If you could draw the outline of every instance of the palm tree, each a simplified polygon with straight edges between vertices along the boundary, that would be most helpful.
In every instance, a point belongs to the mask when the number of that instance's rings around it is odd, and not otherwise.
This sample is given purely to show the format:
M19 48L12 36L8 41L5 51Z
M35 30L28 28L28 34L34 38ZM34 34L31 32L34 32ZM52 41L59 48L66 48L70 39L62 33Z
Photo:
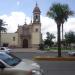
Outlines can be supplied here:
M47 16L53 18L55 21L57 25L57 34L58 48L58 57L61 57L61 43L60 40L61 42L60 34L60 30L61 24L62 26L64 22L68 20L66 19L70 16L69 15L73 14L72 10L71 12L67 4L63 4L57 3L58 4L53 4L52 7L51 6L48 12L47 11Z
M62 42L63 40L63 25L66 20L67 22L68 17L73 15L73 11L70 10L67 4L65 4L64 6L63 4L63 8L62 6L63 10L62 15L63 13L62 18Z
M2 19L0 19L0 47L1 45L1 32L6 32L6 28L4 27L6 24L5 25Z

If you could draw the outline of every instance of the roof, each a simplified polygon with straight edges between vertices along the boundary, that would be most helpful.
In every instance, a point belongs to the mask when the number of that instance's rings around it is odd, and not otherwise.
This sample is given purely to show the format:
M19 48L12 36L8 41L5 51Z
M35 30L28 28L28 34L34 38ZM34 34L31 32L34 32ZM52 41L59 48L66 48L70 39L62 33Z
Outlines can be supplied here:
M36 5L33 11L34 12L39 12L40 14L40 10L36 2Z

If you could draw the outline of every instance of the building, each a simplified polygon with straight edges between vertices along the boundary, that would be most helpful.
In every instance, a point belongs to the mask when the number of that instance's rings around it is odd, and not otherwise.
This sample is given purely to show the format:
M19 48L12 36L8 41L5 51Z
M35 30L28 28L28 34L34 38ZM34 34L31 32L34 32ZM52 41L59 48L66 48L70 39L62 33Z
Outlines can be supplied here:
M36 5L33 11L33 21L31 21L31 22L28 26L25 21L25 24L22 26L19 25L17 30L16 33L2 33L1 39L1 43L3 46L16 47L30 48L38 48L40 43L41 43L42 38L41 33L41 28L40 15L41 12L37 4Z

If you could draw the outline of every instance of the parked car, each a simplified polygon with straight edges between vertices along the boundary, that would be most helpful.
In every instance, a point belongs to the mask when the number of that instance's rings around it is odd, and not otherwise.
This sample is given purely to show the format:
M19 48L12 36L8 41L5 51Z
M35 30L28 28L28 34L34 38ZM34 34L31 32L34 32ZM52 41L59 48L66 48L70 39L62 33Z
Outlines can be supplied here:
M73 56L75 56L75 51L70 51L69 50L68 55Z
M11 52L12 49L11 49L7 47L0 47L0 52L9 52L7 53Z
M4 52L0 52L0 75L43 75L43 72L39 65L35 62L31 60L26 59L22 59L21 61L21 59L17 57L12 54Z

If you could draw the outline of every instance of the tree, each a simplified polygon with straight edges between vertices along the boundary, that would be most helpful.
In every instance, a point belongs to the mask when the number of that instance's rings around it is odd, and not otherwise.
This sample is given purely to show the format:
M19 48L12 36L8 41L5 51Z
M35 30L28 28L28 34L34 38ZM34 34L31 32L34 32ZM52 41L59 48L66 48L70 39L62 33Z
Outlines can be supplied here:
M63 10L62 13L62 42L63 40L63 25L66 20L67 22L68 17L73 15L74 14L73 11L70 10L68 5L66 4L67 5L63 5L62 10Z
M5 25L2 19L0 19L0 47L1 45L1 32L6 32L6 28L4 27L6 24Z
M67 4L63 4L57 3L58 4L53 4L52 7L51 6L47 13L47 16L53 18L55 21L57 25L57 34L58 48L58 57L61 57L61 43L60 32L60 28L62 24L66 21L67 21L68 16L69 18L69 13L73 14L72 11L71 12Z
M68 46L69 44L69 47L71 47L71 43L75 43L75 33L71 31L67 33L65 33L65 41Z
M46 32L47 36L44 42L44 44L50 47L53 45L53 39L55 38L54 34L52 34L48 32L47 33Z

